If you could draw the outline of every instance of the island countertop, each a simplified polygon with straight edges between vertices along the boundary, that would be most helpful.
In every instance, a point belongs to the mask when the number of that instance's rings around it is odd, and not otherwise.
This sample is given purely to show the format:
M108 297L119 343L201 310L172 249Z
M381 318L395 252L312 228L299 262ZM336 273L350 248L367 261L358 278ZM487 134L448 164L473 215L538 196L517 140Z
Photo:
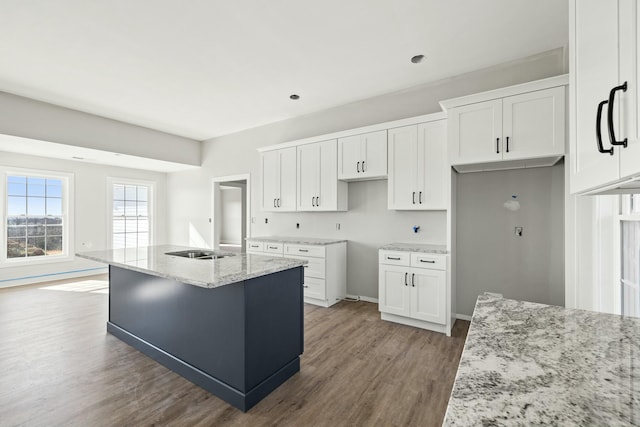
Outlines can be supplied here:
M484 295L478 298L444 422L444 426L490 425L494 426L537 425L582 426L591 425L640 425L640 319L519 301Z
M200 260L180 257L165 254L169 252L198 249L194 248L172 245L159 245L140 248L105 250L76 253L80 257L152 275L206 288L213 288L305 265L308 262L304 260L248 254L238 254L217 259L207 260Z

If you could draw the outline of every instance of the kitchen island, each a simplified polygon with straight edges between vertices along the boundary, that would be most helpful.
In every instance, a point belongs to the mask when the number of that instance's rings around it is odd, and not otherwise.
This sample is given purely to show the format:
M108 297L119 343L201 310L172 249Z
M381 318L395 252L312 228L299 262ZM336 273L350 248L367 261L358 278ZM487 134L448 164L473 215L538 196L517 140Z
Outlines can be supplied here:
M478 297L444 422L444 426L471 426L480 425L503 426L539 425L578 426L609 426L640 425L640 319L519 301L488 295Z
M109 315L107 331L172 370L243 411L249 409L299 370L299 357L303 351L303 266L306 261L257 255L235 254L166 245L145 248L98 251L79 253L80 257L109 264Z

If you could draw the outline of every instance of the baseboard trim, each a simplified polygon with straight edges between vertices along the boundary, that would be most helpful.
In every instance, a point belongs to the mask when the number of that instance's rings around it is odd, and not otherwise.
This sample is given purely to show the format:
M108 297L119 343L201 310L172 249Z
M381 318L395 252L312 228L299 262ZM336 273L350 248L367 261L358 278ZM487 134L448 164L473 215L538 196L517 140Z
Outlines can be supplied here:
M379 300L376 298L375 298L364 296L355 295L347 294L346 297L352 299L356 300L361 301L378 304Z
M109 273L107 267L96 267L98 268L93 268L67 271L43 274L39 275L26 276L0 280L0 288L4 288L34 284L47 282L55 280L61 280Z
M456 319L464 320L469 321L471 321L472 316L461 314L455 314Z

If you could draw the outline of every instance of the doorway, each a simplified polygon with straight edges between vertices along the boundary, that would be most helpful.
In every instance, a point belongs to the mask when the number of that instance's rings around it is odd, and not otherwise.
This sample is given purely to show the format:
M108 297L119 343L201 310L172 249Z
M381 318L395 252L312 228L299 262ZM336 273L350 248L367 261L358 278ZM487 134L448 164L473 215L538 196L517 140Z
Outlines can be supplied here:
M214 249L232 252L246 252L246 239L249 235L250 219L250 178L249 174L213 178L212 237Z

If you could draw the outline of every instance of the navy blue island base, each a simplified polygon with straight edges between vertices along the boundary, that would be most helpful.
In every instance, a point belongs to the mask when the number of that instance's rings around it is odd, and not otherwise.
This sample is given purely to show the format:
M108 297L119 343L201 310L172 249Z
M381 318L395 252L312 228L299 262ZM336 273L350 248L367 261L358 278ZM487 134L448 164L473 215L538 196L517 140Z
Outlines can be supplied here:
M301 266L219 287L205 288L110 265L109 270L109 316L107 331L180 375L243 411L247 411L301 369L299 356L303 353L303 270Z

